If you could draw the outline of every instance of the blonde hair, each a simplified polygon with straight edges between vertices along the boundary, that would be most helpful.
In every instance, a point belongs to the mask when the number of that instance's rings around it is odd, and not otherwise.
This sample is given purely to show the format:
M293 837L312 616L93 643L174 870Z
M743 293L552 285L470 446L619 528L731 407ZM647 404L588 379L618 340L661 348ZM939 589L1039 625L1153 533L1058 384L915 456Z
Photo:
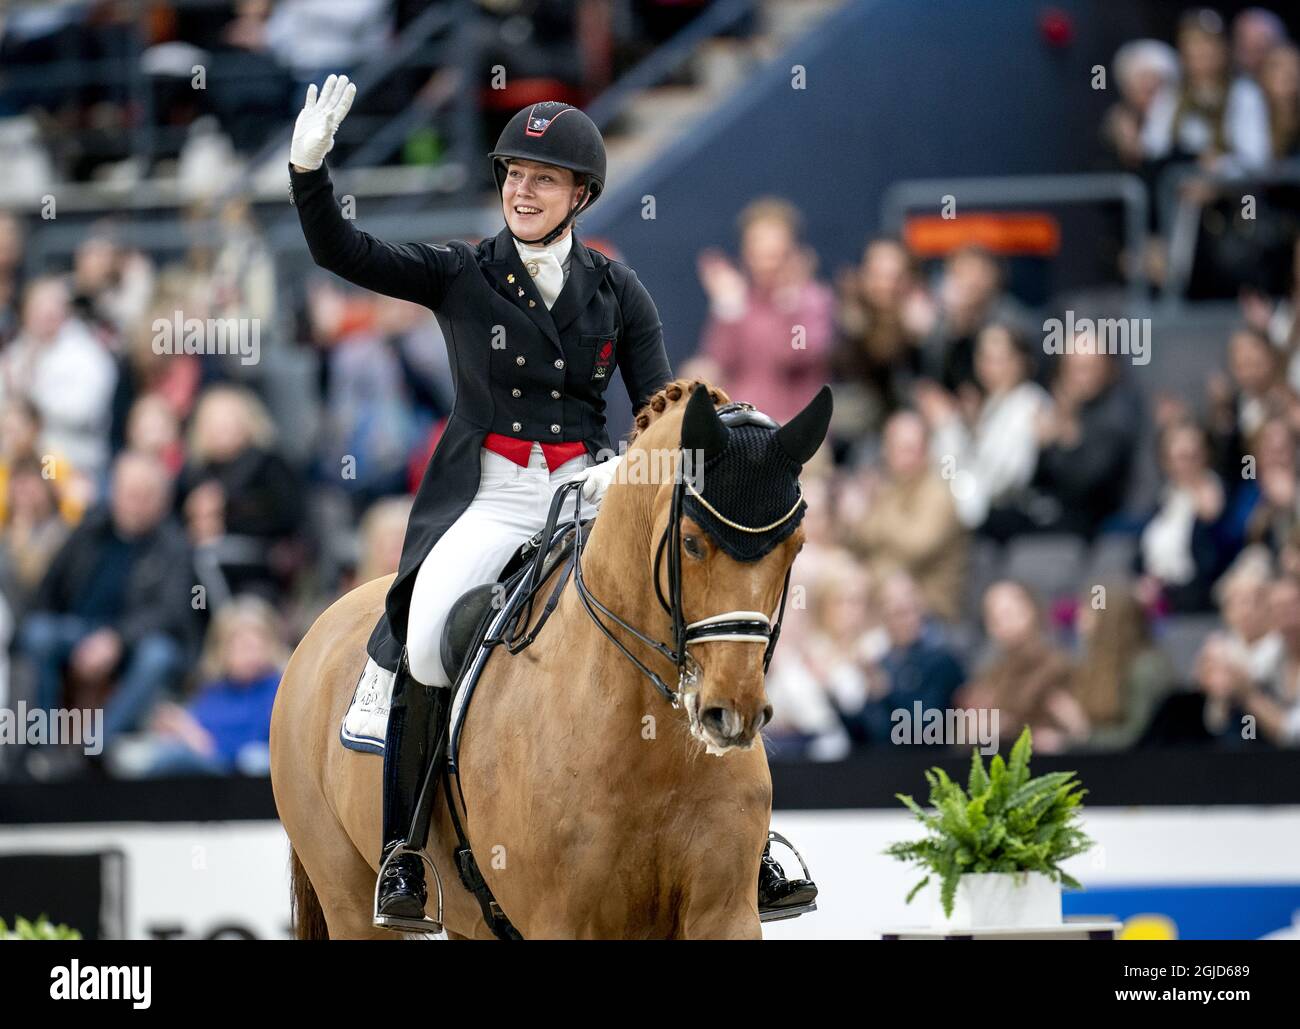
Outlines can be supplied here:
M803 227L803 219L798 209L790 202L778 197L762 197L746 205L738 215L737 224L742 235L754 224L767 221L775 221L786 227L793 239L800 239Z
M412 508L412 498L408 496L381 498L368 508L361 521L358 534L359 541L356 579L358 583L364 583L391 573L395 569L378 567L374 548L385 529L395 529L404 534Z
M1122 579L1104 583L1106 604L1097 611L1097 621L1087 643L1084 661L1076 667L1072 691L1093 725L1114 725L1124 717L1131 668L1138 655L1150 645L1149 625L1145 611L1130 584Z
M255 625L269 640L269 659L276 668L283 668L289 658L289 650L282 639L280 618L274 607L261 597L248 594L237 596L219 608L215 613L207 632L199 665L201 682L208 683L224 677L223 651L238 626L248 623Z
M268 410L261 400L247 388L230 385L216 385L205 390L200 396L193 412L187 443L189 454L200 464L207 463L210 455L202 436L202 430L205 416L220 400L233 400L243 406L243 421L249 443L259 447L269 447L275 439L275 427Z

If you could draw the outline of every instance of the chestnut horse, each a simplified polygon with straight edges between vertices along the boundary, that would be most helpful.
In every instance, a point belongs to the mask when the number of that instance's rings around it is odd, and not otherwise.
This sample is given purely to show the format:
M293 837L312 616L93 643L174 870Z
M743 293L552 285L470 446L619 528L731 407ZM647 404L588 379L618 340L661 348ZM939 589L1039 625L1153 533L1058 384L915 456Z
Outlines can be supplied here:
M515 656L496 652L485 668L460 734L459 775L465 831L495 899L524 938L761 938L756 884L771 811L771 779L759 730L771 715L764 687L764 648L737 636L704 641L693 649L696 693L675 708L598 628L571 580L535 643ZM292 845L296 935L300 938L392 938L371 922L381 823L381 759L341 747L338 730L366 660L365 640L380 615L390 578L359 586L322 613L293 654L281 682L271 726L272 777L277 808ZM629 473L610 485L583 549L582 574L587 591L624 622L656 640L672 639L673 626L656 598L656 548L668 525L677 461L692 444L682 430L690 383L679 379L661 390L639 414L625 461ZM680 577L683 614L689 621L728 611L775 613L803 535L801 526L759 560L740 562L723 553L692 518L682 515ZM474 896L462 887L452 860L455 839L443 791L438 791L427 848L445 889L443 921L450 938L491 938ZM666 682L674 682L680 668L607 619L614 636ZM637 459L674 468L667 482L634 482ZM825 436L825 421L815 411L803 436L817 435L797 460L801 465ZM714 406L728 399L719 389L707 388L706 416L720 425ZM436 891L430 888L430 914L436 918Z

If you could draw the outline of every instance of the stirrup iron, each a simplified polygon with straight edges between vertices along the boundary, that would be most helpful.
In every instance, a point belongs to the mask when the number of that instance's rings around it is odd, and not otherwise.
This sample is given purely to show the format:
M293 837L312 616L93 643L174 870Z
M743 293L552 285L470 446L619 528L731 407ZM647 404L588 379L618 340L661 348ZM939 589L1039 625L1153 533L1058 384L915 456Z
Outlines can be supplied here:
M782 909L778 909L760 913L760 921L765 923L791 919L817 910L817 902L814 898L810 903ZM802 878L813 881L807 865L798 849L786 838L782 834L770 829L767 838L769 843L774 842L779 843L792 852L798 861L802 871Z
M372 905L373 924L377 927L400 932L428 935L435 935L443 933L444 899L441 878L435 865L422 848L415 848L404 841L391 850L378 869ZM432 875L437 897L437 918L414 919L398 916L381 915L378 908L379 894L385 871L393 857L405 853L412 853L418 856Z

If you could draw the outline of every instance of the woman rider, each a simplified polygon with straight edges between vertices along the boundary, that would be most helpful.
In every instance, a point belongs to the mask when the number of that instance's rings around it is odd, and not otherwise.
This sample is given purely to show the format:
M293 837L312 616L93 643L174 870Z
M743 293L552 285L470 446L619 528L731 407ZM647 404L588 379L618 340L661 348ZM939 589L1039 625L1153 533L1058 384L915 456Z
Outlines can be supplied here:
M543 526L554 489L572 479L583 478L584 517L591 515L613 476L616 461L594 463L594 454L612 449L605 425L603 393L617 366L635 411L672 378L656 306L632 269L585 247L573 232L573 222L603 191L607 156L599 130L581 110L552 100L531 105L512 117L490 156L506 225L499 234L478 244L389 244L357 229L341 214L324 160L355 95L355 85L331 74L318 94L313 83L295 126L290 155L291 194L314 262L357 285L433 309L444 333L455 380L455 405L416 495L398 571L367 649L372 662L395 676L384 755L383 842L384 875L378 892L376 924L404 931L426 930L423 862L409 850L387 858L407 838L426 767L441 758L451 675L438 653L442 631L453 603L470 587L493 581L517 546ZM816 891L807 880L788 880L766 851L760 877L760 909L804 906Z

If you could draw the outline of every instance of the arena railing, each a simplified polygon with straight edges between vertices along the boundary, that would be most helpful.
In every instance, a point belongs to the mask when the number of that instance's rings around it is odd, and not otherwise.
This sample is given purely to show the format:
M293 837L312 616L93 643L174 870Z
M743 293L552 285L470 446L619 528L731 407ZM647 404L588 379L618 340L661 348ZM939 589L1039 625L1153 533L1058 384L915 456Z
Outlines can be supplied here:
M1157 181L1156 190L1157 209L1162 233L1167 240L1168 260L1162 299L1167 306L1177 306L1186 295L1195 265L1201 235L1199 230L1206 205L1198 192L1184 190L1184 185L1194 180L1209 186L1216 200L1231 192L1243 197L1252 189L1282 185L1300 185L1300 158L1292 158L1261 170L1243 174L1210 174L1194 162L1182 162L1171 164L1163 170Z

